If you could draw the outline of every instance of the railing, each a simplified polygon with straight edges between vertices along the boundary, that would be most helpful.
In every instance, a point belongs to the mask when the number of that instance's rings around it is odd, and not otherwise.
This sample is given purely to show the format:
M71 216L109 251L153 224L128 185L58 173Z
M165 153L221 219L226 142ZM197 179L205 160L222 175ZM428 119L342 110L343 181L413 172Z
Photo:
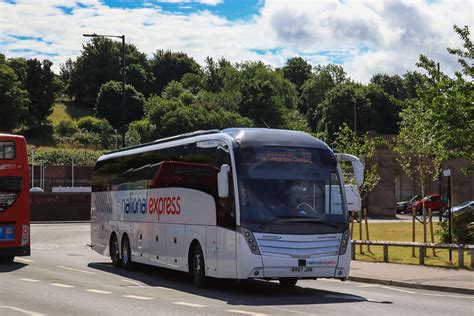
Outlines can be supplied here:
M454 244L439 244L431 243L409 242L385 241L376 241L356 240L352 240L351 255L352 259L355 260L356 254L356 249L355 245L379 246L383 247L383 262L389 262L389 247L405 247L418 248L419 256L419 265L425 265L426 248L439 249L443 249L458 250L458 266L463 268L464 264L464 252L469 250L471 258L471 268L474 268L474 245Z

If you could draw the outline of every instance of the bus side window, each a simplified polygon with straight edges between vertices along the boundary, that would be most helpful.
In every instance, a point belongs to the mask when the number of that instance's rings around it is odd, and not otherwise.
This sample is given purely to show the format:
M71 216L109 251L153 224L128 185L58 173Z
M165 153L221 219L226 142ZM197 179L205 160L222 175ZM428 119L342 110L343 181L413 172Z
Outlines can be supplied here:
M229 198L222 198L216 197L217 201L217 225L223 227L228 228L235 229L236 225L235 204L232 173L229 172ZM231 166L231 160L229 151L226 144L222 143L216 150L215 163L216 168L220 170L220 167L224 164Z

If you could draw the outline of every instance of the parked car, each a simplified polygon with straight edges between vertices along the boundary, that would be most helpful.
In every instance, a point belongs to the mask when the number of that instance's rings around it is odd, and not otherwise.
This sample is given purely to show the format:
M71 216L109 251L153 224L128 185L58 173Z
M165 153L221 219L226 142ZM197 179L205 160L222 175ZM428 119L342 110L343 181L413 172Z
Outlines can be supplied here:
M447 203L442 201L441 197L443 197L446 195L434 194L430 194L421 199L413 201L412 203L408 205L408 209L411 210L414 206L416 209L416 213L418 214L422 214L423 210L423 200L425 205L425 209L429 209L429 208L434 212L442 211L447 208Z
M463 211L470 211L470 212L474 211L474 201L467 201L451 208L451 214ZM443 213L443 217L448 217L448 210L447 210Z
M422 198L418 195L414 195L409 199L405 201L401 201L396 203L396 212L397 214L402 213L409 211L408 206L413 202Z

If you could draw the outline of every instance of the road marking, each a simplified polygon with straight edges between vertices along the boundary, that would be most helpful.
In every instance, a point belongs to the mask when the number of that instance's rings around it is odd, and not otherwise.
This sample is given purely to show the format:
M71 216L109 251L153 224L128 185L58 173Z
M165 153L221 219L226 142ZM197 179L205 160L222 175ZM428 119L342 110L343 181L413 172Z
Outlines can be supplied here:
M124 295L123 297L135 299L144 300L151 300L154 298L141 296L129 295Z
M65 288L72 288L75 286L65 284L57 283L52 283L49 285Z
M182 302L173 302L173 304L186 306L195 307L206 307L206 305L197 304Z
M258 316L262 316L266 315L266 314L250 312L241 310L225 310L226 312L237 313L249 315Z
M19 312L32 316L44 316L44 314L38 313L31 311L26 310L12 306L0 306L0 308L10 309L11 310Z
M30 282L39 282L39 280L26 278L22 278L19 280Z
M56 267L72 271L84 273L89 274L95 275L96 274L95 272L91 272L83 270L71 268L63 266L58 266Z
M102 294L109 294L112 292L107 291L92 289L87 289L86 291L88 292Z
M29 259L19 258L15 258L15 262L16 261L27 263L33 263L36 261Z
M121 279L121 281L127 282L136 286L144 286L144 285L134 281L126 279Z
M182 292L171 288L169 288L158 286L153 287L156 289L165 290L177 292Z
M361 288L367 288L374 287L378 287L381 285L373 284L366 284L364 285L360 285L356 287Z
M416 292L405 290L395 288L384 286L380 286L383 288L392 290L411 294L416 294Z
M426 293L421 293L421 295L430 296L444 297L459 298L463 298L474 299L474 296L467 296L451 295L436 294Z

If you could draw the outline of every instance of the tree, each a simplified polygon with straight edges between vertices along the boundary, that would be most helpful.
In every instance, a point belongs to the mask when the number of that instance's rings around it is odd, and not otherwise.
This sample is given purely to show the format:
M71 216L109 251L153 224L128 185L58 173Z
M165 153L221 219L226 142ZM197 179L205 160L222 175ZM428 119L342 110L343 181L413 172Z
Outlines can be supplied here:
M386 74L374 74L370 80L370 82L381 87L383 91L392 96L400 100L406 99L406 94L405 92L403 79L400 76L396 75L391 76Z
M52 62L48 60L44 60L41 62L36 59L29 59L26 61L27 67L27 75L25 81L25 87L29 95L30 105L28 109L29 125L34 127L42 125L47 122L47 118L52 112L52 107L54 103L57 90L57 87L54 81L54 74L51 69Z
M295 57L288 59L282 68L283 76L295 85L299 92L304 83L311 75L312 66L301 57Z
M122 83L114 81L109 81L101 87L97 100L95 110L96 116L107 119L114 128L121 130L122 126ZM136 91L131 85L126 85L126 94L125 125L127 125L131 122L141 118L143 115L143 111L144 97L141 93Z
M72 98L77 106L88 108L94 108L97 95L102 85L109 81L122 81L122 62L121 58L122 54L122 47L121 43L102 37L94 37L90 42L83 46L80 56L73 62L68 60L61 70L61 77L68 81L66 91L70 98ZM146 84L150 78L146 55L138 50L134 45L126 44L126 82L134 87L143 93L146 92Z
M99 145L103 148L109 148L117 141L113 138L117 136L114 133L114 129L106 119L97 118L92 116L86 116L79 119L77 123L77 126L82 132L90 134L95 136L95 139L90 143L92 144Z
M181 52L175 52L158 50L154 55L152 60L150 62L150 68L154 79L151 84L150 93L156 94L160 94L169 82L173 81L180 81L185 74L190 73L198 74L201 70L199 65L194 60L186 54Z
M156 125L152 124L148 118L143 118L143 119L131 122L129 126L126 136L127 144L132 145L137 145L143 143L152 141L155 137Z
M7 132L12 132L13 129L19 127L22 123L28 107L29 103L27 91L22 88L20 80L13 69L3 62L0 62L0 130Z
M315 127L315 131L324 135L330 141L334 140L334 136L341 126L345 123L352 127L354 126L354 106L356 106L357 129L358 133L363 133L367 131L367 122L361 118L366 117L370 102L367 98L364 90L361 85L350 83L346 83L337 85L326 93L325 99L317 106L313 115L314 119L317 123Z
M361 197L366 198L371 190L379 183L380 179L377 164L372 161L375 154L376 147L379 142L379 139L365 134L358 136L344 123L335 134L335 139L332 146L337 152L345 153L353 155L359 158L363 161L365 166L364 177L364 182L360 188ZM351 179L350 181L354 183L351 166L343 165L344 179Z

